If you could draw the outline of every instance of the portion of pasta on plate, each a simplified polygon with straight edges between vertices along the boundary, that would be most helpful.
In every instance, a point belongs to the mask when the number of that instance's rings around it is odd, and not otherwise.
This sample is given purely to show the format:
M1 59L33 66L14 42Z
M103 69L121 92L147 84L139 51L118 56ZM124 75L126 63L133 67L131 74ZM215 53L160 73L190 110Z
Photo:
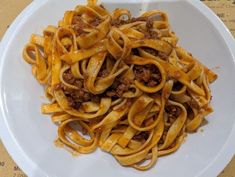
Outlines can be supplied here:
M32 65L32 72L38 82L44 86L46 95L51 103L42 105L42 113L51 115L52 121L58 125L58 140L66 147L83 154L93 152L98 147L114 156L121 165L128 166L141 170L146 170L152 167L159 157L172 153L180 147L187 133L196 131L206 116L214 110L210 107L211 95L209 84L216 80L217 75L197 60L189 53L177 45L178 39L170 27L167 14L158 10L148 11L136 18L132 17L130 12L126 9L117 9L110 13L101 5L97 5L95 0L90 0L87 5L79 5L72 11L65 12L64 16L57 26L49 26L45 28L42 35L33 34L29 42L24 48L23 55L25 61Z

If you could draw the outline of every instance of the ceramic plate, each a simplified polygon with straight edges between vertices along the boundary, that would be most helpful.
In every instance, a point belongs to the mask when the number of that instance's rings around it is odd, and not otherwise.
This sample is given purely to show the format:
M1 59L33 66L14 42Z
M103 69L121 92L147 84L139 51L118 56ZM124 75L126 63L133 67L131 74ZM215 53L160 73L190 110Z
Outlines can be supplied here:
M92 177L96 176L129 177L133 176L138 177L180 177L184 176L189 177L214 177L221 171L233 156L235 149L235 69L234 65L235 47L234 39L222 22L204 5L199 1L163 0L148 1L140 0L104 0L103 3L109 10L117 8L129 8L133 15L137 15L147 10L154 9L159 9L167 12L169 16L171 26L179 38L180 45L190 52L203 63L217 73L219 77L217 81L211 85L212 93L213 97L212 104L214 108L214 113L207 117L208 123L201 128L197 133L190 134L180 149L175 153L165 157L159 158L158 163L150 170L143 172L120 166L112 156L99 150L91 154L74 157L65 150L55 147L53 142L57 136L57 127L51 122L50 117L40 114L40 105L47 100L43 97L44 93L42 88L33 77L31 73L31 66L25 63L22 58L22 50L32 33L42 33L42 31L48 24L57 25L58 20L62 18L65 11L71 9L81 3L85 3L85 1L73 0L35 0L17 18L8 30L1 42L0 53L0 133L2 141L13 158L28 176L33 177Z

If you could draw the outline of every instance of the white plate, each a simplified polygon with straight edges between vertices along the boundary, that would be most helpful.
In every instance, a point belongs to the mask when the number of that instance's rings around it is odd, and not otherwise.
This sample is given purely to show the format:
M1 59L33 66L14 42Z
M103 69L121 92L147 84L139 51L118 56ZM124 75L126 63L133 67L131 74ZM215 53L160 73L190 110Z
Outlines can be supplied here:
M133 169L121 167L112 156L99 150L89 155L81 155L78 157L72 157L72 155L64 150L55 147L53 142L57 136L57 127L50 121L49 116L42 115L40 112L40 105L47 100L42 99L43 94L43 90L33 77L31 73L31 67L23 61L21 55L23 47L27 42L32 33L41 33L44 27L50 24L56 25L58 20L61 19L65 11L69 9L73 9L80 1L56 0L39 0L34 2L20 14L7 32L1 44L0 53L1 62L0 69L0 132L2 140L4 144L13 158L22 169L31 177L90 177L97 176L128 177L132 176L139 177L170 177L175 176L180 177L184 176L189 177L205 177L216 176L228 162L234 154L235 140L235 82L233 78L235 74L234 60L235 52L235 44L233 38L228 30L218 18L206 7L199 1L181 1L165 0L146 2L138 0L121 0L117 1L113 0L104 0L104 5L110 9L120 7L129 8L134 15L140 14L140 10L159 9L166 11L169 15L171 24L173 29L180 38L180 44L199 58L199 60L211 68L220 67L214 71L219 75L218 80L212 85L214 113L207 117L208 124L203 126L204 132L199 132L188 136L186 141L179 150L175 153L166 157L160 158L155 167L148 171L144 172L137 171Z

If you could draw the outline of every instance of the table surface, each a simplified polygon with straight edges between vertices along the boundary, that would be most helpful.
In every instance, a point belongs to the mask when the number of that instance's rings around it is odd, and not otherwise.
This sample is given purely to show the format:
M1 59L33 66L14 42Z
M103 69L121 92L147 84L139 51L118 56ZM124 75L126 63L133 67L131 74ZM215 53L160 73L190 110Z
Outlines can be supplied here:
M10 24L14 19L31 1L32 0L0 0L0 40ZM230 30L234 36L235 38L235 0L203 0L203 2L207 5L220 17ZM14 162L8 154L1 142L0 143L0 177L27 177ZM227 166L221 173L218 177L235 177L235 156L230 163Z

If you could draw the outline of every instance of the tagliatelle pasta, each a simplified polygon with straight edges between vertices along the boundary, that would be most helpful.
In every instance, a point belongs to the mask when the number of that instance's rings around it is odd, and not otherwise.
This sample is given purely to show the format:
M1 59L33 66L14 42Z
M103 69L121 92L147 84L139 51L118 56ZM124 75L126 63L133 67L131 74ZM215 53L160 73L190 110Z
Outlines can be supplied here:
M139 170L146 170L152 167L159 157L175 152L181 145L187 133L196 131L200 126L207 115L214 111L210 105L211 95L209 84L216 80L217 75L197 60L193 56L178 45L178 38L170 28L167 14L158 10L152 10L144 13L135 19L127 9L117 9L110 13L101 5L97 5L96 0L89 0L87 5L79 5L72 11L65 12L64 16L57 26L49 26L43 30L43 36L34 34L24 49L23 54L25 61L32 65L32 72L38 82L44 86L46 95L51 103L42 105L42 113L51 115L52 121L58 125L58 141L75 152L84 154L93 152L98 147L114 156L119 163L124 166L129 166Z

